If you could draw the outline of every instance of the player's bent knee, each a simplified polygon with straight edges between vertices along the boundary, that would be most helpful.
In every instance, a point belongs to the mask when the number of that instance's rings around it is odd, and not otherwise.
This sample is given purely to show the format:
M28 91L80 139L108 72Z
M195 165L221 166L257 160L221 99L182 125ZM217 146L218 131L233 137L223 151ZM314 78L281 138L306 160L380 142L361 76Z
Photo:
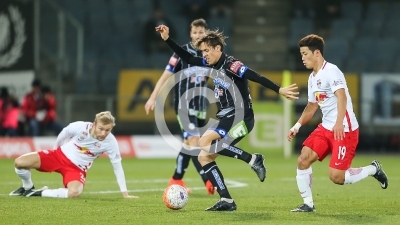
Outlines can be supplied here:
M339 185L343 185L345 180L345 179L344 175L338 174L334 173L336 174L330 174L329 177L332 182Z
M68 198L77 198L81 195L81 191L77 190L68 190Z
M210 145L211 141L204 137L200 138L198 141L198 145L203 151L203 149L205 150L209 148L206 148Z
M216 157L213 156L217 154L208 154L207 152L203 151L201 151L198 157L198 159L199 163L203 166L209 163L214 161Z
M23 164L23 163L20 157L19 157L15 159L14 162L14 167L18 169L21 169Z
M345 171L339 170L334 169L330 168L329 175L330 180L334 183L339 185L343 185L345 181Z
M16 160L15 158L14 164L15 168L20 169L28 169L27 166L28 166L27 164L27 160L22 156L18 157Z
M310 167L312 163L316 161L318 159L318 155L310 148L306 146L304 146L299 157L298 158L297 162L298 164L298 168L301 169L306 169Z

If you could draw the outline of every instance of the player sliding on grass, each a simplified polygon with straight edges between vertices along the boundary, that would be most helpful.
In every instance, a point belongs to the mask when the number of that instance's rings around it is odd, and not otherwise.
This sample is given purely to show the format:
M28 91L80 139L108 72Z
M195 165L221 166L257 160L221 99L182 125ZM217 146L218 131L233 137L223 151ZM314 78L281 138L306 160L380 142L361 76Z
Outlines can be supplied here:
M102 154L106 152L113 166L114 170L120 190L124 198L139 198L135 196L128 195L124 171L122 167L120 153L116 139L111 131L115 124L115 120L111 113L107 111L98 113L95 118L94 122L75 122L70 124L62 130L62 132L58 135L54 149L30 153L25 154L15 159L15 171L22 180L22 187L10 193L9 196L24 196L28 197L35 196L61 198L72 198L79 197L82 193L85 182L86 173L96 159ZM42 172L57 172L61 174L63 178L63 183L65 188L53 189L49 189L46 187L39 189L35 189L31 177L30 169L35 169Z
M297 99L298 92L293 92L297 87L295 84L282 88L265 77L250 69L241 62L233 57L227 55L223 52L225 44L223 34L216 31L207 31L205 36L198 39L194 46L201 51L204 58L194 56L179 46L169 38L169 28L164 25L156 26L156 31L160 32L162 38L179 57L185 62L192 65L206 66L211 68L211 74L215 87L215 96L218 101L217 103L218 109L217 117L220 121L207 130L201 137L198 143L201 149L198 159L211 182L219 194L221 199L214 205L206 209L208 211L231 211L236 210L236 204L230 195L224 182L224 178L215 161L219 154L233 158L237 158L249 164L258 176L262 183L266 175L266 169L264 163L264 156L260 154L251 154L235 146L239 141L253 129L254 123L254 116L252 108L251 98L249 94L248 80L256 82L284 96L289 99Z
M323 115L322 122L309 136L304 142L301 154L298 159L296 180L301 195L305 203L290 211L295 212L311 212L316 210L313 201L311 188L312 180L312 171L311 164L317 160L322 161L328 154L332 154L329 166L329 177L333 183L341 185L346 184L353 184L369 176L373 176L379 183L384 190L388 187L388 179L379 162L375 160L370 165L359 168L350 168L353 159L355 155L359 132L359 126L353 110L352 102L348 89L344 75L336 65L326 62L323 56L324 41L321 37L312 34L305 37L299 41L299 45L303 63L307 69L313 70L309 77L308 84L308 103L297 123L288 132L288 140L292 141L293 137L298 133L299 128L310 120L319 106Z

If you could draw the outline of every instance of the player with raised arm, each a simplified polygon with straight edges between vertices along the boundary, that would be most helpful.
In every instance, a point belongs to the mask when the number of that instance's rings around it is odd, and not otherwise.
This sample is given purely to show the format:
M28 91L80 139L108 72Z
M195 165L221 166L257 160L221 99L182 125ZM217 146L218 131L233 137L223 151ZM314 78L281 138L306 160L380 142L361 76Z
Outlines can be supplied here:
M175 171L168 185L177 184L186 187L183 177L191 159L197 171L201 177L209 194L214 194L215 190L211 183L204 172L202 167L198 160L198 156L193 154L198 148L198 141L200 137L200 132L198 128L204 126L205 122L207 106L204 97L201 92L197 97L193 90L196 88L205 92L206 84L208 77L204 74L208 72L203 68L188 64L180 59L175 52L171 57L162 75L158 81L150 97L144 107L147 115L149 111L154 109L156 98L159 93L162 86L172 75L177 74L179 81L175 87L174 109L181 129L184 142L182 148L177 157ZM192 41L182 46L186 50L196 56L201 56L201 52L194 47L193 43L202 36L205 35L205 31L207 27L207 22L203 19L197 19L192 22L190 26L190 36ZM186 123L181 120L178 112L185 110L189 112L189 123ZM189 155L192 151L193 155ZM185 72L179 72L183 70Z
M139 198L136 196L130 196L127 191L126 182L119 149L117 141L111 131L115 124L115 119L109 111L97 113L93 122L82 122L82 121L71 123L58 135L54 149L50 150L45 150L25 154L15 159L15 171L22 180L22 187L10 193L9 196L24 196L28 197L35 196L59 198L74 198L78 197L82 194L85 182L87 170L91 167L94 161L103 153L107 153L113 166L115 175L121 192L124 198ZM61 174L63 178L63 183L65 188L49 189L46 187L36 190L31 178L31 173L30 169L35 169L42 172L56 172Z
M298 132L300 127L309 121L319 107L323 113L322 122L308 137L304 142L301 154L298 158L296 179L299 191L305 203L290 211L295 212L312 212L316 210L313 202L311 186L312 182L312 170L311 165L317 160L322 161L327 155L332 153L329 166L329 177L332 182L339 185L355 183L369 176L372 176L379 181L380 185L385 190L388 186L388 179L379 162L375 160L368 166L357 168L351 168L351 164L356 152L359 134L359 126L353 110L352 101L348 89L344 75L337 66L326 61L323 56L324 44L323 37L312 34L303 38L299 41L299 45L303 63L307 69L313 70L308 79L308 103L297 123L289 130L287 138L290 142Z
M260 154L251 154L235 146L239 141L253 129L254 123L254 116L252 108L251 98L249 93L248 80L256 82L282 95L291 100L297 99L298 92L293 92L297 87L295 84L282 88L265 77L255 72L233 57L227 55L223 52L225 43L223 34L217 31L207 31L205 36L202 37L194 44L197 49L201 50L203 57L196 57L177 45L174 41L169 38L169 28L163 24L155 28L160 33L162 38L179 57L187 63L194 65L210 67L215 89L215 96L219 102L217 102L218 110L217 117L220 121L207 130L201 137L199 141L199 145L202 150L198 157L203 169L220 196L220 200L214 205L206 209L206 211L231 211L236 210L237 206L226 187L223 176L215 161L218 155L222 155L239 159L249 164L256 173L262 183L266 176L266 169L264 163L264 156Z

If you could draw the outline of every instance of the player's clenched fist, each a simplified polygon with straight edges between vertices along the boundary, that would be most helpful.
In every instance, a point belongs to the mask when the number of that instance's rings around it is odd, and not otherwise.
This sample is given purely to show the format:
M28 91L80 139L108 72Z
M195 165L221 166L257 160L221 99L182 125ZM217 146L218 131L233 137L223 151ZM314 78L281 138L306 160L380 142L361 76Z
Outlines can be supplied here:
M169 36L169 28L167 26L163 25L160 25L156 27L155 30L160 33L163 40L167 40Z

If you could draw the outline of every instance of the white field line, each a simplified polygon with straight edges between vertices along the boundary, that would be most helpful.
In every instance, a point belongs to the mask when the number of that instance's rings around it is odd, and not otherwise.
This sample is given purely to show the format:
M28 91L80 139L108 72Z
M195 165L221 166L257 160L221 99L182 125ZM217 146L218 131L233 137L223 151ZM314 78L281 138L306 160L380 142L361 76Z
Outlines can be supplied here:
M248 184L232 180L225 180L225 183L227 187L232 188L238 188L248 186ZM152 189L142 189L128 190L129 193L148 192L161 192L165 190L165 188L156 188ZM83 192L86 194L103 194L120 193L120 191L113 191L109 190L111 191L101 191ZM191 190L203 190L206 188L203 186L201 187L187 187Z
M227 187L232 188L238 188L248 186L248 185L249 184L233 180L227 179L225 181ZM170 179L156 179L152 180L129 180L130 182L128 183L162 183L167 184L169 180ZM165 186L164 188L152 188L140 189L128 190L129 193L150 192L161 192L165 190ZM93 191L85 192L84 190L83 194L107 194L120 193L120 191L118 190L108 190L106 191ZM203 190L206 188L203 186L199 187L187 187L191 190ZM61 182L57 182L51 181L52 182L47 182L41 181L43 182L38 182L35 184L47 183L45 184L53 183L57 183L59 184ZM14 184L21 184L21 182L8 182L4 183L9 185ZM197 180L199 179L185 179L185 181ZM3 195L9 195L7 194L0 194L0 196ZM100 182L103 183L110 183L108 182ZM92 182L95 183L100 183L98 182Z
M162 183L167 184L169 181L169 179L133 179L131 180L126 180L127 185L128 184L135 184L158 183ZM40 180L42 181L35 181L33 178L34 184L48 185L46 186L48 186L52 184L57 185L62 185L62 180L60 176L60 179L50 180L46 181ZM270 179L267 175L266 181L271 180L275 181L290 182L295 182L296 180L295 176L293 177L271 178ZM252 183L257 183L258 181L259 180L255 177L237 177L239 178L235 178L235 180L242 181L246 181ZM1 182L2 185L10 185L10 186L14 185L16 186L21 185L21 181L12 181L10 182ZM110 181L111 180L103 180L99 181L87 180L86 183L103 184L107 183L107 185ZM187 183L194 182L201 182L199 178L188 178L183 180ZM328 175L324 177L313 177L313 180L329 180L329 179ZM394 180L400 180L400 177L389 176L389 180L393 181ZM116 183L116 181L111 181L112 182Z

